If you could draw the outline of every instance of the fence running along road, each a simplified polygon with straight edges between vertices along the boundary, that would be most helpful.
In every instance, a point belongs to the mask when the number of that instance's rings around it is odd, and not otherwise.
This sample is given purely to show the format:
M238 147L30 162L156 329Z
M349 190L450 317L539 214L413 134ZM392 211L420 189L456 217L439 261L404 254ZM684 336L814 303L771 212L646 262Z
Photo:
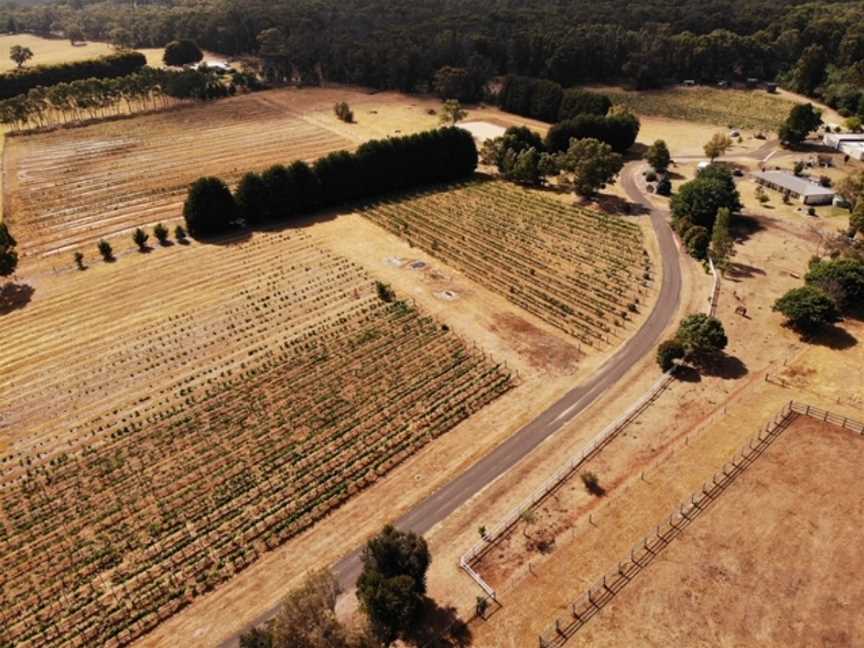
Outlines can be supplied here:
M677 367L673 367L659 378L657 382L620 417L605 428L576 455L562 466L521 504L516 507L490 531L486 531L483 538L460 557L459 565L492 600L497 600L495 591L474 568L473 564L495 545L497 541L515 525L525 512L535 507L556 491L568 480L588 461L597 455L605 446L655 402L673 380ZM710 255L708 260L713 280L708 312L710 316L715 316L720 284L719 277Z

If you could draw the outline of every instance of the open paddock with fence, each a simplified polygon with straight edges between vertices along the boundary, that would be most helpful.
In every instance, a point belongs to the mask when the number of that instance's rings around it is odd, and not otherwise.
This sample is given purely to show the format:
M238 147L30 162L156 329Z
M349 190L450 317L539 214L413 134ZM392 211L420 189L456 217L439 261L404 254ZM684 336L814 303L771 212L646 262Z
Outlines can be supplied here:
M790 403L697 491L634 543L627 555L571 602L567 615L559 615L537 639L537 646L716 645L728 640L743 646L753 641L772 646L854 645L854 637L862 636L864 623L857 611L864 602L864 590L854 577L864 565L856 546L864 490L858 477L864 450L864 425L852 419L798 403Z

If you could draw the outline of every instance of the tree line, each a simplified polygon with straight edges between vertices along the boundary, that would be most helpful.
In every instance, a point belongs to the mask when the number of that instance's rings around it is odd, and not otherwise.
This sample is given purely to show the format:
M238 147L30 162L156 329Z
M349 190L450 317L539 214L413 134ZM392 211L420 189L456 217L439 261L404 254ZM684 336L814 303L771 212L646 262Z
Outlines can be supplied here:
M275 165L261 173L249 172L243 176L233 193L222 179L211 177L200 178L190 187L183 211L189 233L199 238L226 232L242 223L255 226L359 199L375 197L385 193L456 180L471 176L476 168L478 156L473 137L463 129L449 127L407 136L368 141L353 152L339 151L320 158L311 165L298 160L287 166Z
M206 68L195 70L173 70L144 67L135 73L115 78L90 78L60 83L47 87L37 86L22 94L0 102L0 122L17 131L78 123L87 120L166 107L170 100L207 100L234 95L238 90L251 91L261 87L253 76L235 72L227 77Z
M614 179L623 167L623 154L634 144L640 128L639 119L630 112L614 110L606 115L608 97L579 91L571 94L567 109L597 111L580 114L552 126L544 138L527 127L509 127L503 136L486 140L483 144L480 156L483 163L495 167L504 178L521 184L538 186L543 184L555 177L559 186L567 187L583 197L590 197Z
M509 75L505 79L497 97L499 106L505 111L547 122L558 122L572 119L578 116L587 114L605 117L612 105L611 100L605 95L576 88L565 89L557 82L530 77Z
M52 65L44 65L16 70L0 75L0 99L8 99L24 94L37 87L46 87L90 78L111 79L126 76L140 71L146 64L146 57L138 52L126 51L88 60Z
M202 47L229 55L260 54L274 75L316 84L322 80L412 91L433 89L437 73L444 68L460 69L472 96L452 96L464 101L478 98L488 79L507 74L546 78L566 87L589 82L627 81L643 88L686 79L708 82L756 77L765 80L778 78L808 93L820 93L852 110L860 106L861 86L853 83L862 62L864 10L860 2L819 0L637 0L622 11L619 0L535 1L501 0L492 7L477 0L431 0L422 3L386 0L350 2L331 0L184 0L126 3L77 1L25 7L8 4L0 12L0 22L15 31L79 33L90 40L106 40L122 46L158 47L185 37L197 41Z

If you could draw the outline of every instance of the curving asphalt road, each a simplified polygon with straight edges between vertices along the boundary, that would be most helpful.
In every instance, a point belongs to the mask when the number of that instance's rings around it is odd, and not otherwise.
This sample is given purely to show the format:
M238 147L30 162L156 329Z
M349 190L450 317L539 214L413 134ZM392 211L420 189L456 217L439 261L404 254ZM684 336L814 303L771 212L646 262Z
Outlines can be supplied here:
M642 163L633 161L624 168L621 178L622 185L629 199L649 210L652 224L658 240L662 259L662 279L659 297L652 312L636 334L585 383L575 387L536 418L452 481L419 503L409 512L394 522L395 527L423 534L437 524L529 454L543 441L580 413L623 377L631 366L653 351L659 337L670 322L678 308L681 286L681 275L678 252L672 231L667 223L667 212L653 208L635 182ZM330 569L345 591L352 589L361 570L359 548L338 561ZM256 625L274 616L277 608L273 607L256 619ZM222 644L221 648L235 648L239 639L235 637Z

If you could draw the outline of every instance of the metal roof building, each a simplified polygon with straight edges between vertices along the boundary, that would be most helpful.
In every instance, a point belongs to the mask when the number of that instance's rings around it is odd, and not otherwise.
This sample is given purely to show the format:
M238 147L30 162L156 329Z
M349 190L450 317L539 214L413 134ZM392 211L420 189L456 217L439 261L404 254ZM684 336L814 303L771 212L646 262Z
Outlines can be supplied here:
M864 134L856 133L827 133L822 140L825 145L830 146L855 159L864 160Z
M753 173L756 182L762 185L785 194L787 193L792 197L799 200L806 205L818 205L831 204L835 193L831 188L823 186L806 178L797 176L785 171L767 171Z

